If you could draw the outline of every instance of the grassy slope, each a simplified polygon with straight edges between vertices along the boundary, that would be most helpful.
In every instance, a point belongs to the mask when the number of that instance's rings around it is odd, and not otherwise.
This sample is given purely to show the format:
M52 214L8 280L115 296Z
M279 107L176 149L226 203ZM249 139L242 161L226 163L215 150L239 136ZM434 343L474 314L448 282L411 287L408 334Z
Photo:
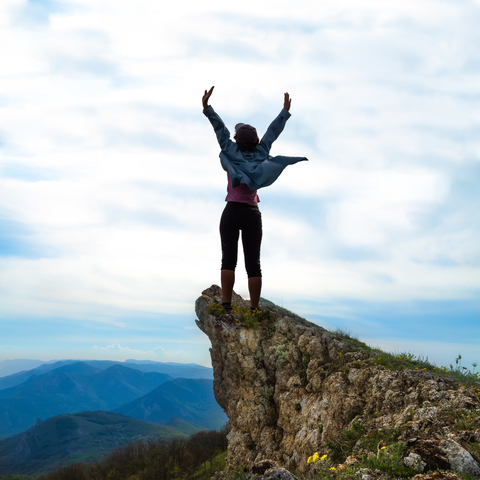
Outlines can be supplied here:
M191 435L200 431L204 430L204 428L192 423L177 417L173 417L165 426L171 427L187 435Z
M107 412L82 412L84 413L62 415L49 419L25 433L0 442L0 474L12 473L32 475L47 472L64 465L78 461L95 461L105 456L119 446L132 442L154 438L164 440L187 437L186 435L171 427L153 424ZM6 455L11 454L16 449L14 461L6 459ZM19 452L20 445L24 450Z

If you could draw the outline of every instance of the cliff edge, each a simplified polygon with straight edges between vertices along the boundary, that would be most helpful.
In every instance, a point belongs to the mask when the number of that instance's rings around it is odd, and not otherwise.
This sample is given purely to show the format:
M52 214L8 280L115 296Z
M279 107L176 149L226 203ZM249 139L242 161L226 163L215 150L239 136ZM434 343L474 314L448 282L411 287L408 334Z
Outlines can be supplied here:
M234 294L234 312L229 315L222 313L220 287L214 285L203 292L196 302L197 325L210 339L212 346L210 350L214 372L214 392L216 399L229 418L228 450L226 474L236 471L255 472L259 465L277 465L301 476L320 474L327 466L330 474L340 475L342 470L358 477L409 478L417 473L450 470L467 477L480 478L480 389L478 385L463 386L449 377L436 374L436 368L416 369L407 363L407 357L394 357L375 350L348 336L330 332L266 301L261 302L262 311L250 313L248 302ZM399 465L398 475L385 473L379 466L381 460Z

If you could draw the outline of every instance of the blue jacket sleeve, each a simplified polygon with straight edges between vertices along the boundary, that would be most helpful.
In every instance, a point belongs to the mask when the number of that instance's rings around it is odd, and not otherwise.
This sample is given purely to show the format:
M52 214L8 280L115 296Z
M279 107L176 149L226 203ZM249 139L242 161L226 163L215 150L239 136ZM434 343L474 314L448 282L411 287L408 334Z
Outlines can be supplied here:
M210 105L206 110L203 111L204 114L209 120L214 129L219 145L222 150L226 150L230 143L234 143L230 139L230 133L220 116L215 112Z
M283 130L285 126L286 122L291 115L286 109L282 109L280 113L270 125L262 138L258 147L266 149L266 153L268 154L274 141L276 140Z

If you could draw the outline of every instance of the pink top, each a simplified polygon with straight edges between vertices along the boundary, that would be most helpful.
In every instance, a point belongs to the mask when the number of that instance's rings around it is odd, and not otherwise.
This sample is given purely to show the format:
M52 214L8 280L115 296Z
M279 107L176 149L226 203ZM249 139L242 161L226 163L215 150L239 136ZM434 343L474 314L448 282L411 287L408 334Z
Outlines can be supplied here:
M227 184L227 196L225 200L235 202L255 204L260 202L256 189L255 191L250 190L248 186L242 183L237 187L233 188L231 185L231 181L230 177L227 172L228 183Z

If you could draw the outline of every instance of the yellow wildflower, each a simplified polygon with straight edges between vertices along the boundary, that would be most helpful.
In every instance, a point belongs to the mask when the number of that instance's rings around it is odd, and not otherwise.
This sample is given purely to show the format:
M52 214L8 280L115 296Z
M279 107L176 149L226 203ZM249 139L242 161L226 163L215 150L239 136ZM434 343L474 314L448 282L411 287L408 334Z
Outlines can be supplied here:
M330 469L328 470L332 471L336 471L336 468L334 467L330 467Z
M380 450L385 450L386 448L386 446L384 446L380 448L382 449Z
M313 456L312 457L312 462L314 462L314 463L318 461L319 460L319 456L318 452L315 452Z
M327 456L326 454L322 456L320 460L323 461L325 461L326 460L328 455Z
M312 462L312 456L310 456L309 458L308 456L307 464L313 463Z

